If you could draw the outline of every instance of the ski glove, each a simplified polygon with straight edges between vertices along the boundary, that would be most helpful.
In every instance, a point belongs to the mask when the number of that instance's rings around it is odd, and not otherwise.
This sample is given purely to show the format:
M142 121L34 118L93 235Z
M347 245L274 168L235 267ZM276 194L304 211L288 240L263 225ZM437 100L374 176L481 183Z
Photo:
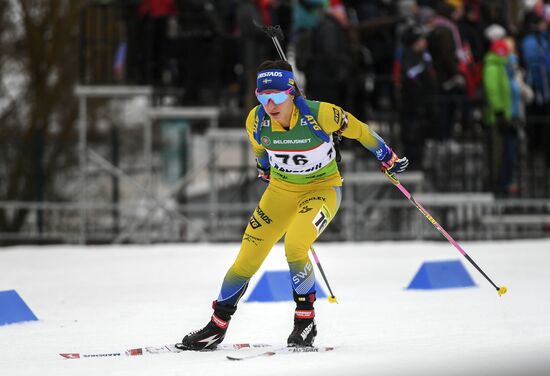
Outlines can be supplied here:
M391 157L387 160L382 162L381 171L383 172L387 172L391 174L397 173L401 173L405 171L409 164L409 160L405 157L399 158L392 149L391 153Z
M271 167L265 168L258 162L257 164L258 178L267 183L269 183L270 179L270 168Z

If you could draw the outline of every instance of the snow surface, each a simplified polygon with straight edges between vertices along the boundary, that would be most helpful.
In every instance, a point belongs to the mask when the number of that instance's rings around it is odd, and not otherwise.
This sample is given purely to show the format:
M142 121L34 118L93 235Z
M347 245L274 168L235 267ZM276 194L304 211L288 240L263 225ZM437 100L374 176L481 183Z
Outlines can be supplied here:
M22 375L104 375L178 375L408 375L550 375L550 240L525 241L470 243L463 244L468 253L497 283L508 286L508 293L500 298L494 288L447 242L402 242L318 244L316 250L339 302L332 305L326 300L316 302L318 333L316 344L338 347L332 353L280 355L241 362L226 361L224 352L165 354L137 357L68 360L60 357L59 352L112 352L128 348L177 342L187 332L204 326L211 315L211 301L216 298L221 280L238 251L238 244L198 244L135 246L106 246L16 247L0 249L0 291L15 289L38 317L40 321L0 326L0 376ZM254 342L284 344L292 325L293 302L277 303L242 303L232 321L225 343ZM424 260L461 260L478 286L471 288L424 291L405 290ZM265 270L282 270L286 268L282 245L277 245L251 283L249 294ZM261 350L240 350L240 354L252 354Z

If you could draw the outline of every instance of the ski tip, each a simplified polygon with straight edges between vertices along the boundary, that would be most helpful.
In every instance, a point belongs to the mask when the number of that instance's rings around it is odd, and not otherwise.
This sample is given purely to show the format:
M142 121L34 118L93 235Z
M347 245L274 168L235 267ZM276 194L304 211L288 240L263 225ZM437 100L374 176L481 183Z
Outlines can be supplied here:
M242 359L243 358L239 358L230 356L226 356L226 357L228 360L237 361L241 361Z
M63 358L70 359L76 359L80 358L80 354L78 353L60 353L59 355L63 357Z

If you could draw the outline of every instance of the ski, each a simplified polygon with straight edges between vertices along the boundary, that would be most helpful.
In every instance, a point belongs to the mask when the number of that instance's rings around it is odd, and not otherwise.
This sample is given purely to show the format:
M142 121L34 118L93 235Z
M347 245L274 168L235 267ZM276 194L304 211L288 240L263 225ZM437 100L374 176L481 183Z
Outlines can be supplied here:
M169 345L155 346L151 346L128 349L123 351L100 353L59 353L60 356L67 359L96 358L123 357L140 356L167 353L178 353L186 351L176 348L174 343ZM237 343L233 344L219 344L215 350L205 350L205 352L214 351L223 351L247 349L262 349L274 347L274 345L258 343Z
M333 351L335 347L328 347L284 347L266 351L261 353L257 354L242 356L233 356L227 355L226 358L233 361L240 361L263 357L269 357L280 354L310 353L315 353Z

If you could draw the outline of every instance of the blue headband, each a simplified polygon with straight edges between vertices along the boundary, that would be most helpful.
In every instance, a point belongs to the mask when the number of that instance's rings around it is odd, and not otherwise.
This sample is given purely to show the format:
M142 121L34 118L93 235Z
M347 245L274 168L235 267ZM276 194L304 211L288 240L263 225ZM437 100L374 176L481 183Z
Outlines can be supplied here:
M284 91L295 85L294 84L294 79L293 74L291 71L275 69L267 69L259 72L257 76L257 88L260 93L267 90L277 90Z
M268 90L272 90L285 91L294 86L294 79L292 71L273 69L267 69L259 72L257 76L257 89L259 93ZM331 142L330 136L320 127L312 114L304 97L302 96L298 96L293 99L301 114L301 118L319 138L326 142ZM261 144L260 137L261 130L265 113L263 106L258 106L258 117L260 125L256 129L254 132L254 137L259 144Z

